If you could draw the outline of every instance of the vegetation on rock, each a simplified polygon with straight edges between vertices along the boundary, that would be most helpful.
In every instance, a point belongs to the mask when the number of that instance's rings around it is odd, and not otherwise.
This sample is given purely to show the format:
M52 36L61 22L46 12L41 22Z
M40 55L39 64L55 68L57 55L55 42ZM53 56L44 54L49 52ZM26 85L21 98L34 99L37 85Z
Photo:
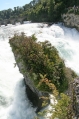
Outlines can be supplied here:
M64 91L68 88L68 84L76 75L72 70L66 67L65 66L64 61L59 57L58 52L55 47L51 45L48 41L42 42L37 42L37 41L34 35L32 37L28 37L24 36L23 32L20 36L16 35L14 35L14 37L9 40L11 41L9 41L12 47L13 51L17 55L21 54L20 60L23 60L24 64L25 68L26 66L27 71L25 71L25 73L28 72L29 75L33 81L36 87L42 91L44 91L51 92L51 88L48 86L49 84L46 84L46 81L50 81L50 85L53 83L56 87L59 92L63 92Z
M37 42L37 40L35 36L33 35L30 37L25 36L23 32L21 35L16 35L15 33L14 37L9 40L9 42L12 48L13 52L16 56L20 56L20 59L16 62L20 62L23 61L23 66L26 67L24 72L22 73L27 74L28 74L30 78L34 83L35 87L39 89L40 91L47 92L52 94L57 98L58 102L57 104L53 105L53 109L55 110L51 112L53 113L52 115L50 118L50 119L54 119L56 117L60 119L63 119L63 117L66 119L73 119L73 115L74 115L72 106L73 106L71 98L65 94L59 92L63 92L67 90L69 86L69 83L77 76L74 71L66 67L65 66L64 61L59 57L58 52L55 47L51 45L48 41L42 42ZM45 101L44 101L42 105L43 106L47 105ZM48 97L41 97L39 98L43 98L47 100ZM48 110L44 112L45 113L49 111L50 113L50 110ZM41 113L42 114L44 113L43 112Z
M55 106L54 104L54 111L51 117L51 119L53 119L56 117L60 119L64 119L62 118L69 119L73 119L74 114L73 113L73 107L72 101L69 96L68 96L64 94L60 94L60 93L65 91L68 89L70 81L73 80L76 75L70 68L65 67L64 61L59 57L58 52L55 47L52 46L48 41L42 42L37 42L37 40L35 36L34 35L30 37L25 36L23 32L21 35L17 35L15 34L13 38L9 39L11 40L9 41L13 51L15 54L20 56L19 60L16 62L21 62L19 61L23 60L23 66L26 67L24 71L23 72L29 75L30 79L33 81L35 86L41 91L45 91L51 93L52 93L56 96L58 96L58 102ZM34 0L27 4L22 7L14 7L14 10L11 9L0 11L0 21L2 21L4 19L16 19L19 17L24 17L26 21L27 20L30 20L34 22L59 22L57 21L61 20L61 14L66 13L72 13L79 14L79 7L76 12L74 5L75 6L79 6L79 0L38 0ZM45 105L44 102L42 106ZM40 98L44 98L46 97L42 97Z
M61 119L65 118L63 119L73 119L74 114L73 111L72 105L72 101L69 96L66 95L62 93L60 95L60 99L58 99L58 103L53 107L55 108L53 113L51 119L55 119L56 118Z

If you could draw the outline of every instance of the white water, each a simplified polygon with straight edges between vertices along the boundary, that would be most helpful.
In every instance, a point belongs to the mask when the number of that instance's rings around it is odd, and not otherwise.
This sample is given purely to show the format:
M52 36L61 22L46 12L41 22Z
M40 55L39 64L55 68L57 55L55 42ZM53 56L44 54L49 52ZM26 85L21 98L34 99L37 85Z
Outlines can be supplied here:
M38 41L43 41L48 40L56 47L59 52L60 56L64 59L66 66L70 67L71 68L78 74L79 74L79 37L79 33L74 29L70 29L65 27L60 24L55 24L50 27L47 27L47 24L43 24L31 23L30 24L18 25L17 26L9 25L5 27L5 26L0 27L0 119L34 119L35 115L35 112L25 94L25 86L24 84L22 75L19 72L18 68L16 66L14 69L14 64L15 62L14 57L8 42L9 41L9 37L13 36L14 33L26 32L24 33L28 36L35 34L38 39Z

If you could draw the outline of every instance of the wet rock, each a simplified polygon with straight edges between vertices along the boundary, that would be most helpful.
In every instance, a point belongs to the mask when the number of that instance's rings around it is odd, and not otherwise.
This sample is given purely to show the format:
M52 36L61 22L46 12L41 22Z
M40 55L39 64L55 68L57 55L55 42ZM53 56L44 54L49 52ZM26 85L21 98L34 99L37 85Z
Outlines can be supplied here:
M31 90L27 84L25 82L26 86L26 90L27 96L30 101L32 104L32 106L36 108L36 112L39 112L43 107L42 108L42 104L44 100L45 99L39 98L38 94L37 94ZM48 93L44 93L43 96L48 97ZM49 99L45 101L47 102L45 103L49 104L50 103ZM25 80L25 79L24 78L24 80Z

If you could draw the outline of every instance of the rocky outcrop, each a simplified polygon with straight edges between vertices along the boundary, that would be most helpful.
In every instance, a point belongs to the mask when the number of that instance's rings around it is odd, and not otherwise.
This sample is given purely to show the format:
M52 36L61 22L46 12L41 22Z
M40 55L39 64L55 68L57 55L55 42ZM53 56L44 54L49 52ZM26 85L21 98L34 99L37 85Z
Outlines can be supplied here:
M49 95L48 93L39 91L35 86L27 71L27 69L24 64L24 63L20 54L16 55L15 51L14 53L13 51L15 58L16 62L19 68L20 73L22 73L25 81L26 87L26 92L29 99L32 103L33 107L37 107L36 112L40 111L43 107L42 108L42 103L45 102L46 102L46 106L45 104L46 107L50 102L49 98L48 99L47 97L49 97ZM41 97L46 97L46 98L45 99Z
M62 21L63 21L65 26L70 27L76 28L79 32L79 15L71 14L63 14L62 17Z

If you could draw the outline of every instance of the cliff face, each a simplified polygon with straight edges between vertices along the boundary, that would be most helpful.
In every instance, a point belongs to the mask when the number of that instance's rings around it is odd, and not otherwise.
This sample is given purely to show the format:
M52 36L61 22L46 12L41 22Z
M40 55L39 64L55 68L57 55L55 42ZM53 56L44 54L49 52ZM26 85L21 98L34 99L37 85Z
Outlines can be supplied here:
M12 47L14 46L12 45L11 44L13 43L13 44L17 44L17 42L19 42L17 38L16 40L10 41L10 45L11 45L12 49L12 50L14 54L15 60L21 74L22 72L24 79L26 87L26 92L29 99L32 103L33 107L37 107L37 108L36 112L40 111L41 108L42 110L42 104L45 100L46 104L45 106L49 104L50 102L49 98L47 99L41 98L44 97L49 97L49 94L46 92L39 91L35 86L33 81L30 76L27 70L27 68L24 61L23 60L21 53L18 53L17 55L17 50L13 50L17 48Z
M71 14L63 14L62 17L62 19L65 25L66 26L70 27L75 28L79 31L79 15Z

